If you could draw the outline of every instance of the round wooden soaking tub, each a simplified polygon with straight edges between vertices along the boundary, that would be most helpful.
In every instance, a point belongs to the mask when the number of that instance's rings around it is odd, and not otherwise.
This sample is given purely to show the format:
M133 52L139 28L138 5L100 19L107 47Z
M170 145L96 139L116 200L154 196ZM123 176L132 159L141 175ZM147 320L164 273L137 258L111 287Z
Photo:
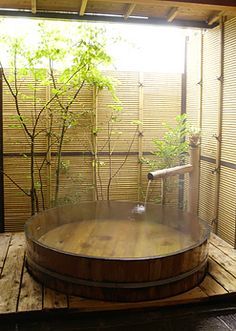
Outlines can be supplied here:
M145 209L132 202L99 201L82 203L50 209L34 216L26 223L25 229L27 248L26 254L28 270L37 280L54 289L70 294L105 300L122 301L137 301L158 299L178 294L196 286L203 279L207 267L209 228L207 224L196 217L182 211L148 203Z

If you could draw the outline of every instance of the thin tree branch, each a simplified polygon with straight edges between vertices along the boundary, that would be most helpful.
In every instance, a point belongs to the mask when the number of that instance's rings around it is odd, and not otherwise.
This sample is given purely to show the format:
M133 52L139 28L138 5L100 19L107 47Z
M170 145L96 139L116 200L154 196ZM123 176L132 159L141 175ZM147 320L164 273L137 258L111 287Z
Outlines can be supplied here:
M30 194L28 193L18 184L6 173L2 171L2 172L4 175L5 176L20 190L26 195L30 197Z
M0 66L2 70L2 72L3 78L8 87L11 94L14 99L17 113L19 117L21 125L23 126L24 130L28 136L32 139L32 135L29 131L25 123L20 111L18 100L18 92L14 92L6 76L1 62L0 61Z
M113 179L118 173L124 165L126 163L127 159L128 158L133 144L137 133L138 131L138 127L135 131L134 135L130 144L129 148L125 157L123 161L119 167L116 171L112 176L111 179Z

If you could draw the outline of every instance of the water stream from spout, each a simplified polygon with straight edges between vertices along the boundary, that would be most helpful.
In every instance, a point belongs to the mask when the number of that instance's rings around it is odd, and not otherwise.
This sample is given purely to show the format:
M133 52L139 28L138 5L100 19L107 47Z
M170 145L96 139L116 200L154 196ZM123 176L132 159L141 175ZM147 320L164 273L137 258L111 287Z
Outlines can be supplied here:
M147 186L145 199L144 206L146 209L146 203L147 205L149 191L151 182L153 181L151 180L149 180Z
M138 214L142 214L145 213L147 201L148 199L149 190L151 182L151 180L149 180L147 186L145 200L144 205L142 204L138 204L133 208L132 213Z

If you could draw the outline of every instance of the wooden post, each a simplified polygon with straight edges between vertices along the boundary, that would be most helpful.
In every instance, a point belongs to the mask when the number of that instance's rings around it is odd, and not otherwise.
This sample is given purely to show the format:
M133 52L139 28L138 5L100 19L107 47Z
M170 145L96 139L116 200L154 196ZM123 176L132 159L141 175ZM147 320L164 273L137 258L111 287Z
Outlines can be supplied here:
M92 164L93 184L94 188L93 193L93 200L98 200L98 190L97 173L98 169L97 160L98 162L97 156L98 152L97 145L97 134L93 132L92 133L91 132L92 136L91 138L92 140L92 144L93 152L92 150L93 155ZM98 102L98 89L99 88L95 87L93 89L93 112L92 125L94 130L97 130L97 122Z
M189 172L189 181L188 194L188 198L187 211L193 215L197 215L198 213L198 206L199 186L199 172L200 168L199 165L200 159L200 155L199 151L200 151L199 145L194 146L194 145L190 146L190 162L192 166L193 167L191 172Z
M138 84L139 88L139 120L141 123L139 125L138 148L138 164L139 162L138 169L138 201L140 201L142 196L142 162L140 161L143 156L143 74L141 71L139 74L139 80Z
M215 185L215 189L214 210L214 215L213 220L215 233L217 234L218 232L218 217L219 201L220 181L221 159L222 132L223 107L223 99L224 77L224 21L225 17L222 17L220 21L220 71L218 79L219 81L219 105L217 119L217 131L216 136L215 136L217 141L216 160L215 174L216 178Z
M187 37L185 38L184 65L184 72L182 73L181 86L181 115L186 114L187 104L187 62L188 46L189 38ZM185 184L184 179L184 175L180 175L179 178L179 187L178 192L179 190L178 199L178 205L180 209L183 209L184 205L184 190ZM185 137L181 139L183 140L181 141L185 141L186 137ZM182 159L181 165L185 163L184 162Z
M4 168L3 149L3 97L2 99L3 91L3 85L2 70L0 70L0 232L4 232L4 177L3 172Z
M46 171L47 176L46 183L47 181L46 190L46 207L49 208L51 207L51 197L52 199L51 192L51 164L52 160L51 155L51 135L47 135L46 147L48 152L47 154ZM51 93L50 86L47 86L46 89L46 103L49 99L50 101L50 95ZM51 118L50 120L49 110L47 110L47 122L46 120L47 126L47 130L50 130L50 124Z
M200 69L200 82L199 80L198 84L200 87L200 103L199 107L198 122L198 126L202 131L202 122L203 104L203 59L203 42L204 42L203 38L203 34L204 32L202 30L201 35L201 52Z

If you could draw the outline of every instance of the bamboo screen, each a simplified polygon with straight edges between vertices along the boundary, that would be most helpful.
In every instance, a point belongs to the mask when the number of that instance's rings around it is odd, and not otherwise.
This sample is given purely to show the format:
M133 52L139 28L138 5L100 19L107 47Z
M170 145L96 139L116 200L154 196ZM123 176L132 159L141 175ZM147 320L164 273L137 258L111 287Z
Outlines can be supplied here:
M61 179L60 194L63 203L96 199L95 185L97 181L98 198L107 198L107 189L109 173L113 176L125 160L124 165L113 179L110 191L110 199L144 201L147 183L147 173L149 169L138 160L142 157L151 157L149 153L153 150L152 139L156 137L161 138L164 131L162 123L174 124L174 119L181 111L181 74L164 74L125 72L106 72L117 80L117 94L121 102L123 109L120 115L120 120L114 124L114 135L111 140L112 159L109 158L109 148L107 142L108 129L106 124L111 112L112 98L106 90L98 92L89 86L84 87L79 99L72 107L75 112L79 110L95 115L93 120L98 129L97 136L91 135L91 122L89 116L81 118L79 126L71 128L63 148L62 159L65 169ZM14 122L15 109L13 100L4 85L3 98L4 140L4 171L9 176L25 190L29 189L30 185L29 170L29 146L23 132ZM5 231L17 231L22 230L24 224L30 215L30 201L6 176L4 181L5 193ZM42 169L43 185L42 189L45 199L45 207L50 207L55 185L55 147L50 146L50 159L46 161ZM49 145L47 137L42 136L37 145L35 159L40 164ZM94 148L97 152L99 157L100 171L100 176L95 175L93 157ZM152 184L150 199L154 200L160 192L160 185L158 181ZM48 100L50 93L50 88L40 91L41 100ZM178 190L174 194L170 194L170 203L176 203ZM21 82L21 87L27 93L27 80ZM30 100L24 109L30 113ZM133 119L143 121L139 125L132 123ZM48 126L48 119L46 115L44 124ZM126 160L127 150L129 154ZM111 160L111 167L108 165Z
M218 221L217 234L230 244L235 246L236 191L235 187L236 173L236 158L235 154L236 142L236 79L236 42L235 38L236 32L236 20L234 19L224 23L223 39L221 41L221 27L203 33L201 44L201 34L200 32L191 37L188 46L188 62L187 77L188 81L187 90L187 113L195 126L198 123L202 131L201 156L201 169L199 203L199 216L210 223L212 223L217 215ZM220 169L216 169L217 151L217 144L221 152ZM196 72L195 67L195 63L201 59L201 65ZM217 190L217 171L220 171L218 187ZM217 195L217 191L219 191L219 202L216 207ZM219 116L220 109L222 112L222 122ZM222 130L222 135L218 138L219 130ZM221 64L223 69L223 75L221 78ZM221 54L221 44L223 48L223 52ZM195 52L194 58L193 51Z
M215 192L216 173L214 173L215 165L217 142L215 136L217 136L217 114L219 110L219 92L220 82L218 79L220 76L220 51L219 47L220 43L219 28L212 30L212 33L205 33L203 36L202 72L202 104L201 127L202 131L201 152L201 178L200 187L199 210L199 216L207 221L212 222L215 216L214 205L214 200L216 199Z
M223 108L222 131L221 169L220 187L219 206L219 226L218 233L223 237L227 238L230 243L233 243L236 248L236 239L235 235L236 225L235 218L236 220L236 190L235 186L236 180L236 157L235 153L236 143L236 64L236 42L235 38L236 32L236 20L234 19L225 23L224 40L224 70L223 93Z

